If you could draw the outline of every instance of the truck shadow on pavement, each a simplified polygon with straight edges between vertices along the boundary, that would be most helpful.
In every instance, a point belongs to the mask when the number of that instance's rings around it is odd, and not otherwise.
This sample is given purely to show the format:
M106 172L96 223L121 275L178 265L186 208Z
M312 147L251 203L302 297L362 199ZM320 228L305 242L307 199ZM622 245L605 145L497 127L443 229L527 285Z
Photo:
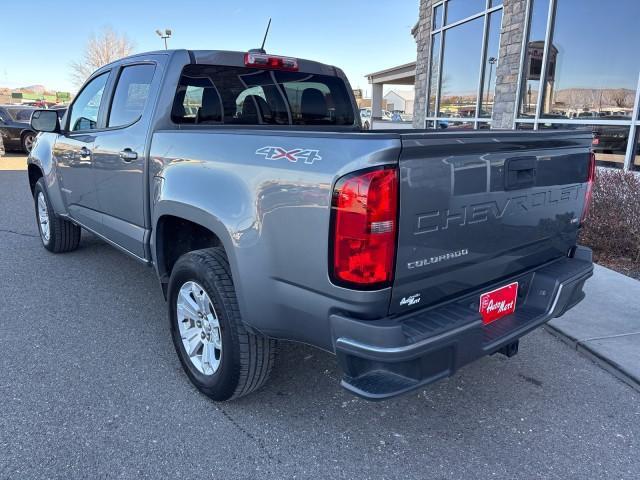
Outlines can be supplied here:
M267 384L259 391L230 403L218 404L227 407L262 411L279 411L278 405L287 404L287 416L305 416L315 409L331 408L346 411L352 422L354 413L359 412L368 417L373 413L385 417L396 412L405 416L408 407L420 410L423 416L425 407L436 408L460 402L463 408L476 407L480 398L486 397L486 405L501 409L514 407L516 403L503 396L496 397L494 389L510 383L512 389L523 388L530 394L543 395L544 381L535 378L535 371L529 372L525 362L518 362L518 357L509 360L498 355L484 359L463 369L453 377L404 396L382 402L369 402L356 397L343 390L339 385L342 375L332 354L296 342L279 341L276 365ZM155 338L149 340L157 345L155 352L180 373L178 379L185 391L197 392L183 375L171 342L166 311L167 307L153 272L117 251L93 235L83 232L82 244L77 253L89 264L86 271L89 283L101 281L103 293L101 304L113 309L111 317L115 328L105 335L118 336L132 326L132 319L125 312L137 311L144 327L153 326L148 332ZM527 374L519 373L520 365ZM147 357L146 361L153 362L153 358Z

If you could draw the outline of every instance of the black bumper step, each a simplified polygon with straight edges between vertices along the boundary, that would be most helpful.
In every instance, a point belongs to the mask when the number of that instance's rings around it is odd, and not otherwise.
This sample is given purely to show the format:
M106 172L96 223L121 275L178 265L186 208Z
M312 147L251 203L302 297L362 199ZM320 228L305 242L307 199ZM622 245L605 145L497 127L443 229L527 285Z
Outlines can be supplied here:
M374 400L387 398L407 392L451 375L460 367L483 356L494 353L549 320L560 315L584 298L583 287L585 281L592 275L593 267L588 249L581 248L579 258L562 258L535 271L504 280L497 286L517 280L520 284L516 312L485 326L478 311L479 294L483 291L492 290L492 286L466 296L458 301L403 317L373 321L360 321L335 315L331 318L335 337L336 353L345 374L341 385L361 397Z

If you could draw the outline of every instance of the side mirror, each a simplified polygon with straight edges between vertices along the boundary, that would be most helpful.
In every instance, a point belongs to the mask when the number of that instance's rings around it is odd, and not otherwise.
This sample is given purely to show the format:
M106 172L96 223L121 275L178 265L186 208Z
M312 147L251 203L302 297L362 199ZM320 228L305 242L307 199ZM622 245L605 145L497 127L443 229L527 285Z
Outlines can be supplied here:
M40 132L45 132L60 133L60 127L59 118L55 110L35 110L32 114L30 123L33 130Z

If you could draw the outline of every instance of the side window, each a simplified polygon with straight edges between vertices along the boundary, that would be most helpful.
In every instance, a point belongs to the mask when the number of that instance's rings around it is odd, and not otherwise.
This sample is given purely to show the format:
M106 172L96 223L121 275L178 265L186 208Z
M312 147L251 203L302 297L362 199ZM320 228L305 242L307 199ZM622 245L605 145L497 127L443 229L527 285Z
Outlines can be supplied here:
M31 118L31 114L32 114L34 110L30 109L23 109L21 110L17 110L15 116L16 121L20 122L24 122L28 123L29 122Z
M148 96L155 69L154 65L146 64L142 65L134 65L123 68L119 77L115 91L112 103L107 127L116 127L130 124L138 120L142 115Z
M108 78L109 73L105 73L93 79L89 84L88 83L76 99L71 109L70 122L70 131L88 130L97 129L97 124L98 112L106 83Z

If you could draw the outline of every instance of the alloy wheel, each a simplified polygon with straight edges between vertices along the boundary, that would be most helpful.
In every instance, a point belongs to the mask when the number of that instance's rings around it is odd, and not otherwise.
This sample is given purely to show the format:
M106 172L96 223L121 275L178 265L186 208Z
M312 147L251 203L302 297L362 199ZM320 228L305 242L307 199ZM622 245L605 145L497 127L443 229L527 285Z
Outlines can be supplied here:
M24 137L24 146L27 153L30 153L32 149L35 142L35 137L33 134L29 134Z
M50 237L50 230L49 217L48 210L44 193L40 191L37 197L38 223L39 221L40 231L42 238L45 243L49 241Z
M212 375L219 369L222 352L222 340L220 324L215 309L207 292L197 282L189 281L183 284L179 291L176 302L177 320L180 334L184 348L193 366L201 373L205 375Z

